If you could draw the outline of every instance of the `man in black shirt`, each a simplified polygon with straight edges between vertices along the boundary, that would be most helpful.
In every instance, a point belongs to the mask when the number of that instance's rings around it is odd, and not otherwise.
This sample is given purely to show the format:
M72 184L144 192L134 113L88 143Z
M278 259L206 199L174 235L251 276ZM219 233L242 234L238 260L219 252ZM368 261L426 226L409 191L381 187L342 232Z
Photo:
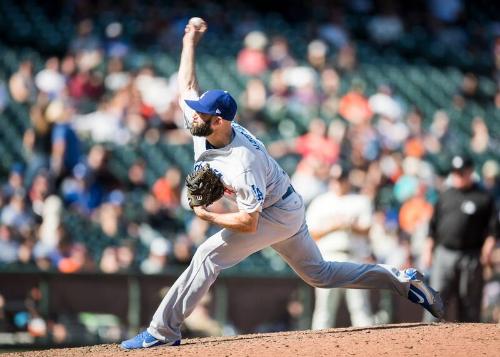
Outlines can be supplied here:
M480 318L480 311L483 286L483 265L489 264L496 239L494 234L497 218L493 197L473 180L473 164L469 157L461 156L454 156L451 163L450 188L443 192L435 206L429 229L429 237L426 242L422 257L423 265L427 268L431 268L430 285L440 292L445 303L452 297L456 297L458 305L458 320L466 322L478 322ZM425 315L425 321L433 321L432 316Z

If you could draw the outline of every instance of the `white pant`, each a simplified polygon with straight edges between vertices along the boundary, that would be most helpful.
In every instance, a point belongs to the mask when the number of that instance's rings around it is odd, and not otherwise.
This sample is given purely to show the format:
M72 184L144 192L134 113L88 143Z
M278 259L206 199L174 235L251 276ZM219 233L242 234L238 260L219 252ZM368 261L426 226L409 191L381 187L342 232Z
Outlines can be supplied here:
M315 306L312 318L312 322L311 329L316 330L330 328L335 326L337 314L342 297L345 296L345 298L351 321L351 325L355 327L361 327L373 325L374 319L372 314L369 291L362 289L331 289L315 288ZM318 247L324 258L333 261L341 262L351 260L359 261L359 259L355 259L348 254L343 252L338 252L335 246L330 246L328 241L321 241Z
M370 306L369 293L367 290L357 289L329 289L315 288L315 307L312 322L312 329L316 330L330 328L335 326L336 317L341 298L345 295L346 301L350 316L352 326L359 327L369 326L374 323Z
M324 260L316 244L310 236L306 226L303 201L298 194L294 193L261 212L256 233L242 233L223 229L206 240L197 250L189 266L181 275L169 290L156 311L147 331L160 340L171 342L181 338L180 327L185 318L190 314L198 302L208 290L217 277L220 271L235 265L250 255L268 246L272 246L303 280L314 287L331 288L339 287L365 289L389 289L407 298L409 287L408 279L403 277L396 268L384 265L359 264L344 262L329 262Z

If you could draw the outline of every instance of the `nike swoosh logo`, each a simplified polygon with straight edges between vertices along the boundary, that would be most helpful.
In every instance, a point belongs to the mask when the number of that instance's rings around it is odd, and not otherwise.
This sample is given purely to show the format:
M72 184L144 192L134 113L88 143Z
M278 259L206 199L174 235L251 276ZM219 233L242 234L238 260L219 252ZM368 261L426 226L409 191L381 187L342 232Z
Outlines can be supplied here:
M411 293L412 291L413 293L419 300L419 302L417 303L421 304L425 302L425 299L418 293L413 289L410 289Z
M153 340L152 342L148 342L144 341L142 342L142 346L143 348L147 348L152 346L158 342L160 341L158 340Z

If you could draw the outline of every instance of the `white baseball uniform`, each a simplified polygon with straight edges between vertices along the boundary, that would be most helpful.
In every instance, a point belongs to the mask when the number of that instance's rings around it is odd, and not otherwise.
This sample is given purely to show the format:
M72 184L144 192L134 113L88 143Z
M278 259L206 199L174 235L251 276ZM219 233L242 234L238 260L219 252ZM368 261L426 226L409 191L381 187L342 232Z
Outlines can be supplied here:
M335 195L331 190L313 199L307 210L306 221L311 230L325 230L336 219L351 221L356 221L357 225L364 228L370 228L373 213L371 200L367 196L356 194ZM315 288L315 307L311 324L311 328L315 330L335 327L337 311L343 295L345 298L350 315L352 326L367 326L372 325L374 321L370 306L369 291L360 289L329 289ZM346 229L331 232L320 239L317 243L319 250L326 260L363 262L372 254L367 238Z
M271 245L302 279L312 286L326 288L342 287L368 289L389 289L405 297L408 297L409 281L397 269L386 265L374 265L345 262L340 263L325 261L316 244L310 236L305 221L305 210L302 198L291 189L289 177L270 156L262 143L240 125L233 123L233 140L224 148L212 149L204 137L194 137L195 169L206 162L220 174L228 197L236 202L239 209L248 212L260 211L256 233L243 233L227 229L223 229L207 239L197 250L189 266L180 276L165 296L155 313L148 329L149 333L161 341L172 342L181 338L180 329L182 323L213 283L222 269L232 267L250 255ZM189 125L194 113L184 104L183 109L185 118Z

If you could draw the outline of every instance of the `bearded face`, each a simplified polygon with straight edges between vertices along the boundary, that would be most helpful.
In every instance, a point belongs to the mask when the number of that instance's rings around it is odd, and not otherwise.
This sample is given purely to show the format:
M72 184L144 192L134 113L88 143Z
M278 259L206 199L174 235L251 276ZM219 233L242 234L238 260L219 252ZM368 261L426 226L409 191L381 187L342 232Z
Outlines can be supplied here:
M206 120L193 121L191 125L190 131L193 136L205 137L210 135L214 132L211 126L211 117L207 117L209 118Z

